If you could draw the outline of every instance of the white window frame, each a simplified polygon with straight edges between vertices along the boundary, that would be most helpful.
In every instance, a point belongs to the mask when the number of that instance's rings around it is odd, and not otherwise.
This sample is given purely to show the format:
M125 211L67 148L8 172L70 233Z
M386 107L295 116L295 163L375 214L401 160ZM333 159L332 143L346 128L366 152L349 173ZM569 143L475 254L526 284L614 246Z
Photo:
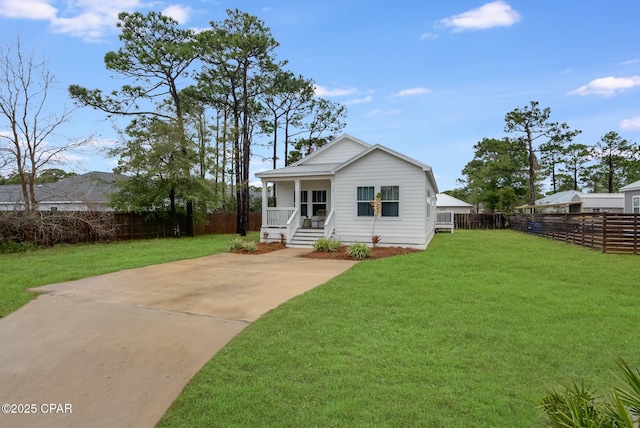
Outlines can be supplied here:
M356 186L356 217L361 218L367 218L374 217L373 208L370 204L370 202L374 198L368 199L359 199L359 189L364 188L369 189L373 189L373 194L375 199L375 186ZM360 214L360 210L359 208L360 204L364 204L366 202L370 208L371 214L363 215Z
M370 203L378 193L382 194L382 187L398 187L398 199L394 199L382 200L382 204L387 203L397 203L398 211L398 215L383 215L381 211L379 219L392 220L401 218L402 204L401 205L402 196L402 186L398 184L385 184L383 185L360 185L356 186L355 193L356 204L355 205L355 214L356 218L370 218L374 217L373 211L373 207L371 207L371 215L360 215L358 207L360 203L367 203L370 207ZM358 199L358 188L373 188L373 198L365 200L363 199Z
M391 188L397 188L397 199L384 199L384 194L382 200L382 208L381 212L380 217L391 218L396 218L400 217L400 185L385 185L380 187L380 193L382 194L382 187ZM385 211L384 207L385 203L393 203L397 204L397 215L384 215L384 211ZM393 194L393 189L392 192Z
M632 196L631 212L634 214L640 214L640 195L635 195L637 196Z

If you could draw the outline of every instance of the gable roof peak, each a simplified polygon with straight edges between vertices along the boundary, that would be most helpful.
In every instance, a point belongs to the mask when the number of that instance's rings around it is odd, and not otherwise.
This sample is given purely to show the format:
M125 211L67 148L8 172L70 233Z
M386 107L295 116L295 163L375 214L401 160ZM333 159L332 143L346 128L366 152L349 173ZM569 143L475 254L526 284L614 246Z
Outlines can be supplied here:
M345 133L337 137L330 141L326 144L313 152L294 163L289 166L295 166L302 165L315 157L320 153L322 153L327 150L343 141L349 140L356 143L362 145L364 151L365 150L372 146L365 142L350 135Z

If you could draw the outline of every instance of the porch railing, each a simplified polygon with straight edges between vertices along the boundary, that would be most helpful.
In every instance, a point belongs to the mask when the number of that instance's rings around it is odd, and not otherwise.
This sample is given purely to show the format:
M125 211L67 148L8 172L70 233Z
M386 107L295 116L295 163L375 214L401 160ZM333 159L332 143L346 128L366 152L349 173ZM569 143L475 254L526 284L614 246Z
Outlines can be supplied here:
M324 225L324 234L325 238L329 238L333 234L335 227L335 218L334 211L332 208L330 212L328 215L325 220Z
M454 219L453 212L449 211L442 211L436 213L436 225L453 225L454 223Z
M436 213L436 221L435 226L436 230L448 230L453 234L454 226L454 213L451 211L441 211Z
M296 209L295 207L271 207L266 209L266 223L262 226L271 227L287 227L288 223Z
M293 237L296 231L300 226L301 217L300 216L300 208L295 208L291 215L286 223L286 229L287 243L289 243Z

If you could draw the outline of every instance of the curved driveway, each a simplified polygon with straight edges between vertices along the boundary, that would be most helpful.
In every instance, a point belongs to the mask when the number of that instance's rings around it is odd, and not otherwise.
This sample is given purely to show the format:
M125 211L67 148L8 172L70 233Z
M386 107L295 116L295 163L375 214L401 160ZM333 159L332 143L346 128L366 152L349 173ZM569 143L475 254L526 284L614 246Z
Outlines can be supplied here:
M0 321L0 404L15 405L8 410L20 413L0 413L0 427L153 427L193 375L220 349L251 322L280 304L326 281L351 267L355 262L335 260L319 260L297 257L305 249L286 249L260 255L240 255L227 253L129 270L41 287L35 290L46 293Z

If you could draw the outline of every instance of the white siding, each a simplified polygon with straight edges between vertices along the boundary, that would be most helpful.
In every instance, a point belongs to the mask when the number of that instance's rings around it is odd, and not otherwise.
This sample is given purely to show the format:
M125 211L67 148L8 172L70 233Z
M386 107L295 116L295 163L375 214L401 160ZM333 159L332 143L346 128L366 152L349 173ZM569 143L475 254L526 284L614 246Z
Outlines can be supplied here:
M303 162L305 165L320 164L343 163L366 150L366 147L359 143L347 138L335 141L337 144L331 144L323 148L322 152L318 152L311 158Z
M633 197L637 197L640 196L640 190L632 190L624 192L625 198L625 205L624 212L629 214L633 214L633 204L632 206Z
M445 211L452 212L458 214L470 214L471 212L471 208L461 207L448 207L444 206L442 207L438 206L437 208L437 212L447 212Z
M294 207L294 201L295 183L292 181L288 181L286 182L277 182L276 186L277 206L280 207Z
M348 244L355 241L370 244L373 233L380 236L379 246L407 246L425 248L432 236L435 219L435 206L431 208L432 215L426 219L427 189L428 182L425 172L419 167L380 150L376 150L336 173L335 191L334 195L336 222L335 237ZM373 229L373 217L357 217L356 191L358 186L375 186L375 193L380 192L380 186L400 186L399 217L379 217L375 223L375 233ZM435 198L436 191L431 188L431 195Z

